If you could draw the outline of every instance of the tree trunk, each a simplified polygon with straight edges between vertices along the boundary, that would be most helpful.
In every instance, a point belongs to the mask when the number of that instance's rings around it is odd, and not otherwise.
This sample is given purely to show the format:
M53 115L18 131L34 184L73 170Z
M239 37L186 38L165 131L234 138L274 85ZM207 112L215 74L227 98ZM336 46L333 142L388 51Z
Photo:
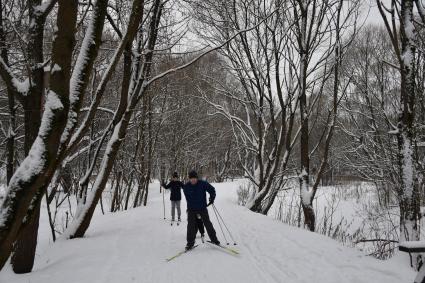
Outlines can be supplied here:
M305 223L310 231L315 231L315 214L312 205L312 200L310 196L310 186L309 182L310 176L309 127L307 96L307 75L309 47L307 41L308 6L304 7L304 3L299 5L301 13L300 17L301 21L299 25L301 28L298 35L299 39L298 38L300 53L299 81L300 87L299 94L300 98L299 105L301 125L300 144L300 168L301 172L299 177L300 187L300 191L302 206L305 218Z
M303 202L302 204L303 211L304 217L304 222L308 229L313 232L315 231L315 214L314 209L312 205L305 205Z
M141 177L138 181L138 186L137 190L133 203L133 208L136 208L139 204L139 200L142 194L143 186L143 180L142 182L143 177Z
M28 93L23 102L25 135L24 140L24 148L25 156L27 156L37 136L41 122L42 104L42 99L44 88L43 48L45 16L34 11L34 7L41 5L42 0L31 0L29 7L29 14L30 22L35 23L29 27L29 42L27 52L30 64L31 76L31 83ZM39 219L41 203L41 196L40 200L34 203L34 211L27 213L26 219L23 223L15 243L11 262L15 273L26 273L31 272L34 262L38 236Z
M69 106L69 84L72 53L75 41L75 25L78 5L77 1L59 0L57 27L57 35L53 43L52 52L51 66L58 66L54 71L52 67L50 90L47 96L43 118L43 123L40 127L39 133L28 155L16 171L9 184L8 190L0 209L0 243L0 268L3 267L11 252L13 243L16 239L28 210L34 199L51 179L57 165L56 158L61 135L66 125Z
M122 175L122 171L119 171L117 177L116 181L116 185L114 191L113 200L112 198L110 212L115 212L117 209L118 204L119 206L119 196L118 196L121 180Z
M13 248L13 252L11 258L11 263L12 263L14 272L18 274L27 273L31 272L32 268L33 268L36 250L38 234L39 221L40 213L41 201L36 201L35 206L32 213L27 213L27 220L22 225L17 239L14 244Z
M147 179L145 183L145 187L143 197L143 206L146 206L147 204L148 195L149 191L149 186L150 182L147 176Z
M401 79L400 96L401 104L400 115L398 121L398 131L397 135L398 147L398 156L401 181L400 196L400 211L401 215L400 228L400 241L415 241L419 240L419 230L420 210L419 189L416 171L416 161L414 155L414 143L415 97L416 87L415 89L416 74L415 65L416 49L415 45L416 35L416 31L414 25L414 17L413 13L414 5L414 0L406 0L401 1L400 28L401 54Z

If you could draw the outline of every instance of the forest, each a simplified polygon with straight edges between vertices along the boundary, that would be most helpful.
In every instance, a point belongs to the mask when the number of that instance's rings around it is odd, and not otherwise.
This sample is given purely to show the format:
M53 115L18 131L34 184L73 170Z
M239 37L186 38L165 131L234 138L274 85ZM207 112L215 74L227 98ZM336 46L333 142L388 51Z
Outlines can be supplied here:
M360 265L388 266L383 276L373 282L414 282L425 282L423 227L425 210L425 0L34 0L0 0L0 282L57 282L39 273L56 268L40 265L50 254L58 262L64 257L63 244L81 252L73 255L73 259L89 257L78 246L98 235L106 236L113 224L128 228L134 224L143 246L171 229L159 224L170 220L168 193L162 186L175 174L185 183L191 171L218 188L216 206L209 207L211 221L232 223L223 230L247 245L239 245L241 259L247 251L258 261L267 254L243 230L271 231L275 247L293 250L305 259L309 257L308 248L329 246L329 250L342 246L367 258L349 273L355 276L362 272ZM271 277L243 277L240 269L235 281L218 277L205 282L306 282L306 278L279 274L293 257L276 259L276 271L270 261L259 267L257 272ZM122 282L161 282L160 271L149 277L144 270L142 278L115 279ZM301 252L287 243L284 233L299 233ZM140 264L149 269L152 256L143 249ZM182 224L181 234L172 236L183 248L186 230ZM341 277L337 282L371 282L357 277ZM77 280L71 272L69 282L93 282L90 277ZM260 243L272 239L250 231ZM222 203L224 219L214 214ZM99 247L109 248L108 242L99 240ZM305 260L306 270L317 264ZM400 252L403 246L411 249L409 254ZM192 252L202 261L201 250ZM390 275L398 268L403 275ZM102 282L117 282L106 276ZM190 282L183 277L172 282ZM208 268L200 266L201 272L208 274Z

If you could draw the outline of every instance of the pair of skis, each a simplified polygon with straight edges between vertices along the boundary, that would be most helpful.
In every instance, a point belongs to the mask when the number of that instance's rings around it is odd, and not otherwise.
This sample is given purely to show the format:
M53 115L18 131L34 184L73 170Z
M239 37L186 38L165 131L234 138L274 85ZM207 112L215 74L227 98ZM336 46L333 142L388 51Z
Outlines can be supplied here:
M220 244L215 244L210 241L205 241L209 244L222 249L228 253L235 256L240 254L238 250L228 247L224 246ZM180 256L192 250L198 246L197 244L190 249L182 251L171 257L166 259L167 262L171 261ZM202 241L204 244L204 240L202 237Z

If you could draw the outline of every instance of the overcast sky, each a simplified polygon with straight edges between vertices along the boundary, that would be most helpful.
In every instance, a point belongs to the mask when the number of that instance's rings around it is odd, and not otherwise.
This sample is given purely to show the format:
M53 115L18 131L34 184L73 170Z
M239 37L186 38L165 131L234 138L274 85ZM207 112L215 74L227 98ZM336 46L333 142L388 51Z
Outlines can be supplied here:
M383 25L383 21L380 14L376 4L376 0L362 0L363 5L360 17L359 24L370 24ZM183 52L189 50L196 50L201 48L206 43L201 40L199 40L197 35L191 31L189 31L185 39L182 39L179 45L175 46L173 50L177 52ZM391 2L391 0L380 0L385 4L389 5ZM345 1L351 1L347 0Z
M380 14L376 4L376 0L365 0L365 4L363 13L363 17L365 17L366 23L377 24L383 24L382 18ZM385 4L389 4L391 0L384 0L383 3Z

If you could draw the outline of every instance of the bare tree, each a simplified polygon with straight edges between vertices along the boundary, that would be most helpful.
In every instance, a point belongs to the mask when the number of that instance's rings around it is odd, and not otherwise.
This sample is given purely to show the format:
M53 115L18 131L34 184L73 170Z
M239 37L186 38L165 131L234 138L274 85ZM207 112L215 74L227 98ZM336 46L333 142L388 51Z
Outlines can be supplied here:
M424 23L425 17L425 11L420 1L409 0L395 1L391 1L390 7L385 7L381 1L377 0L377 4L392 44L393 50L397 59L397 69L399 70L400 78L399 92L400 104L399 115L396 127L392 132L396 135L398 150L397 154L398 164L398 173L400 177L398 185L398 194L400 205L400 240L419 240L419 221L421 217L420 209L419 188L419 179L416 165L417 161L415 157L415 127L414 123L415 119L416 83L417 78L416 63L417 52L416 45L418 40L414 14L415 4L419 14L421 23Z
M288 15L294 22L293 32L296 43L296 49L298 62L293 63L298 66L297 74L298 86L298 94L300 99L299 112L301 126L300 141L300 193L305 223L311 232L315 230L315 215L313 207L313 201L324 170L327 164L327 158L337 116L337 110L341 94L344 87L340 88L339 75L339 70L346 47L352 40L348 38L344 39L346 44L342 44L342 37L347 36L352 38L355 33L359 6L359 1L354 1L348 4L343 1L298 1L292 1L293 13ZM334 82L331 98L332 104L327 125L324 130L323 139L319 139L318 144L311 146L309 118L318 98L323 95L324 85L331 76ZM310 189L310 160L315 151L323 142L324 152L312 187ZM352 34L343 34L351 29ZM308 101L309 92L312 99ZM313 57L319 53L319 58ZM344 9L348 10L343 14ZM326 48L321 47L326 44Z
M309 148L309 125L308 120L323 93L324 85L332 75L336 76L335 80L336 104L339 100L340 90L337 66L340 62L346 45L342 44L336 52L335 47L349 29L355 29L359 2L354 2L346 7L343 1L279 1L246 5L245 1L234 1L233 4L204 1L196 7L197 18L207 26L201 32L207 40L216 41L227 36L230 30L254 23L271 14L263 26L259 26L252 35L243 35L224 49L222 53L228 60L230 68L241 84L237 92L227 90L223 95L233 103L225 105L208 101L217 108L217 114L224 115L233 126L237 147L242 149L238 157L245 173L255 186L255 192L247 205L251 210L263 213L267 213L280 189L287 179L290 169L288 163L298 135L301 135L301 162L300 187L306 222L310 229L314 231L314 212L311 205L327 161L326 149L312 191L309 186L309 169L310 157L320 145ZM329 124L320 142L329 147L336 117L336 107L330 107L335 108L329 116ZM295 110L300 107L299 124ZM342 15L342 9L347 9L348 13ZM307 103L309 94L313 98ZM323 49L325 43L328 47ZM255 162L249 161L255 158Z

